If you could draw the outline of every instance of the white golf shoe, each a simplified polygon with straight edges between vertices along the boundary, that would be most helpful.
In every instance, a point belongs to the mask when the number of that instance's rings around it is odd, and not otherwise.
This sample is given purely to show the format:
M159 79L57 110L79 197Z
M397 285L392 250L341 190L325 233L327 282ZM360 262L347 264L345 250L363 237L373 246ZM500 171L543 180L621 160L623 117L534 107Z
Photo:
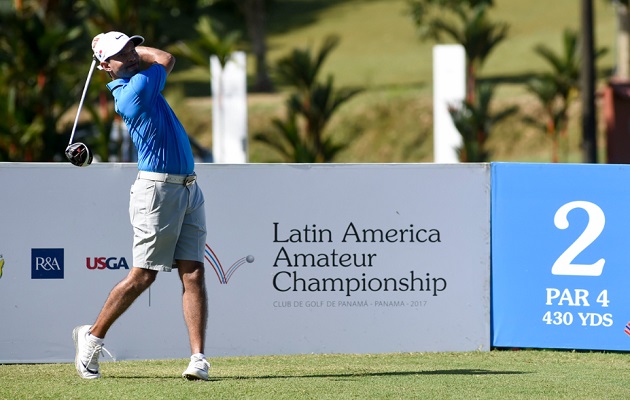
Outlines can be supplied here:
M210 363L206 359L205 357L201 357L196 355L193 355L187 369L183 372L182 377L183 377L189 380L208 380L208 368L210 367Z
M77 326L73 331L73 338L75 345L75 364L77 371L82 378L89 379L94 379L102 377L99 371L99 358L100 354L103 349L103 346L97 344L88 338L89 330L92 325L85 325L81 326Z

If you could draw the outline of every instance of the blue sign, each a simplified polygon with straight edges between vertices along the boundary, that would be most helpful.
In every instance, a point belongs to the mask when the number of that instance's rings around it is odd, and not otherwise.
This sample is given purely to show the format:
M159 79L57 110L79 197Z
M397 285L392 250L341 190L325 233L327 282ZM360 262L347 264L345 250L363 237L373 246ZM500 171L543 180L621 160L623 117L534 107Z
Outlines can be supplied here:
M494 347L518 347L611 350L630 351L630 245L630 166L620 165L554 164L510 164L492 163L492 326Z
M64 279L64 248L57 248L55 249L31 249L31 279Z

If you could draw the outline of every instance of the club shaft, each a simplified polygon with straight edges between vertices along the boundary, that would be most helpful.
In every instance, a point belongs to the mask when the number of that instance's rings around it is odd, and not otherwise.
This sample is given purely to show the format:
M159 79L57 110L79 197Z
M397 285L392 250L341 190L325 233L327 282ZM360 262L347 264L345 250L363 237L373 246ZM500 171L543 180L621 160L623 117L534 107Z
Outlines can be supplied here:
M69 145L72 144L77 126L79 118L89 85L95 65L96 65L96 59L93 59L90 68L85 85L83 91L79 104L77 112L69 141Z

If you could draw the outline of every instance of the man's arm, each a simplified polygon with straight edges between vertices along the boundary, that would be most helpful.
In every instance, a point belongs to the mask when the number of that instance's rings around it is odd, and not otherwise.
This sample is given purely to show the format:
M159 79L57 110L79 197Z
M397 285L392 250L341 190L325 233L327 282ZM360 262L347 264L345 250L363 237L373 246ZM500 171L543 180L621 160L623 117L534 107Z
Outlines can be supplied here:
M176 60L173 55L165 51L159 49L143 46L137 46L135 49L140 57L141 69L144 70L148 68L155 63L161 64L165 68L167 75L171 72L174 66Z

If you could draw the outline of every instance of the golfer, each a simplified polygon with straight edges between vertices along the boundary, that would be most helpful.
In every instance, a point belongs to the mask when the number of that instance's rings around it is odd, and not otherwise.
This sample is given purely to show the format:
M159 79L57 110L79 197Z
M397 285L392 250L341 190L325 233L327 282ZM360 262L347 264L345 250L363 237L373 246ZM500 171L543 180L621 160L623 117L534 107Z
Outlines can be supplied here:
M183 286L183 316L188 329L191 352L191 361L182 376L188 379L208 380L208 363L204 354L204 344L207 319L207 298L203 265L206 229L203 193L196 183L193 154L186 132L161 93L165 85L166 77L173 70L175 59L171 54L155 48L140 46L145 40L140 36L129 36L120 32L108 32L97 35L92 42L93 55L99 63L98 68L108 73L112 80L107 86L115 98L115 109L127 126L132 140L138 152L138 176L131 188L129 212L134 233L133 248L133 266L127 276L112 289L93 325L78 326L73 331L76 352L75 365L80 376L87 379L100 378L99 358L105 336L112 325L155 280L159 271L169 271L176 267ZM143 332L148 335L159 335L159 332Z

